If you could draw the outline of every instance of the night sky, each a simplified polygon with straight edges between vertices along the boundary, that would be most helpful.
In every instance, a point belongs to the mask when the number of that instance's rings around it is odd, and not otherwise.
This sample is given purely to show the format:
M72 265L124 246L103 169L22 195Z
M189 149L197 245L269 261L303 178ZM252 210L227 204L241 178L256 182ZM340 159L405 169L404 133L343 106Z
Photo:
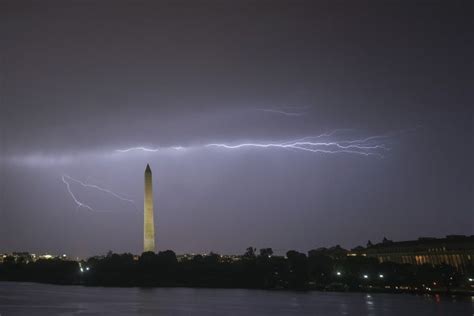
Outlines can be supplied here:
M291 249L303 251L338 244L348 248L387 238L397 240L452 234L474 234L473 33L473 1L86 1L0 1L0 162L0 252L66 253L72 256L88 256L112 251L140 253L143 248L143 173L148 162L154 175L156 243L158 250L173 249L178 253L195 252L243 253L247 246L272 247L278 254Z

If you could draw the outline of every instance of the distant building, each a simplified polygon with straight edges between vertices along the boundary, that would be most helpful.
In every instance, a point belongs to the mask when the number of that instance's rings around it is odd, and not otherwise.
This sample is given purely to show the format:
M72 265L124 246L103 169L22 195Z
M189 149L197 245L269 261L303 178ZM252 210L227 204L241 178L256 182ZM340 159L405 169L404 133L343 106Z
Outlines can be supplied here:
M13 252L11 256L14 258L15 262L21 262L25 263L34 262L35 258L35 256L27 252Z
M402 264L405 263L417 265L429 264L433 265L448 264L462 271L466 266L474 265L474 235L469 236L459 235L450 235L445 238L431 238L426 237L418 238L418 240L393 242L384 238L383 242L371 245L365 248L361 247L354 249L346 255L351 256L358 256L358 255L377 258L379 262L393 262Z
M220 255L209 253L210 254L205 253L201 254L197 254L191 253L193 254L181 254L176 256L178 262L189 261L193 260L197 257L204 258L212 256L218 256L218 262L222 262L220 263L227 262L233 262L237 261L242 260L242 256L240 255Z
M6 258L11 258L14 262L19 263L26 263L35 262L38 260L53 260L51 259L60 260L70 260L67 256L66 254L60 255L62 256L47 254L41 254L39 255L35 254L31 254L27 252L12 252L14 253L6 254L0 254L0 263L4 262Z

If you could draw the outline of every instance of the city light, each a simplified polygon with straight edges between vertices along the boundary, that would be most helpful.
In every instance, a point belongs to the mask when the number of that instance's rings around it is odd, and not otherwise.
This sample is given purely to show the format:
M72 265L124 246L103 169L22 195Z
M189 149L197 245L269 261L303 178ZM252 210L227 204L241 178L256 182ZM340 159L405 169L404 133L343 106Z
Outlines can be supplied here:
M338 271L336 273L337 276L341 276L342 273Z
M91 269L88 267L86 267L86 271L89 271Z
M469 283L470 282L474 282L474 279L472 278L468 278Z
M364 274L363 277L364 279L368 279L368 275L366 274Z
M384 275L383 274L379 274L379 278L384 278Z
M82 267L80 269L81 273L85 271L84 270Z

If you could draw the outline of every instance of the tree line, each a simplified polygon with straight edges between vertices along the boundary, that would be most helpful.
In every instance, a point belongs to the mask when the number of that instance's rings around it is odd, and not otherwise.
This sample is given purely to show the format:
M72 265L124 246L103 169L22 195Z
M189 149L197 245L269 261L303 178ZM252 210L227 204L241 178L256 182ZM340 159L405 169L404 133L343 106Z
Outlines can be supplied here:
M60 284L81 284L91 286L207 287L218 288L279 289L308 290L306 289L356 291L363 290L383 290L392 291L396 289L426 290L431 288L446 291L456 288L466 288L470 286L468 278L474 271L471 266L463 273L446 264L440 266L400 264L388 262L380 263L375 259L361 256L349 257L337 248L312 250L307 254L292 250L287 252L285 256L275 256L271 248L260 249L259 253L255 248L249 247L242 256L234 257L221 256L215 253L178 259L175 253L169 250L156 253L146 252L137 258L128 253L122 254L109 253L103 257L93 257L80 262L57 259L41 259L34 262L27 262L10 257L5 258L0 267L0 280L42 282Z

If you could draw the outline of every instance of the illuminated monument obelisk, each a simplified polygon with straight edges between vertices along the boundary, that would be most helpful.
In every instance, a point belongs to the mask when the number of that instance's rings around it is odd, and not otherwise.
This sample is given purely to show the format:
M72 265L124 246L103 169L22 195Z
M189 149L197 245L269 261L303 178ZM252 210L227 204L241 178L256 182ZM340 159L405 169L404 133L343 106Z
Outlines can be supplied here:
M144 253L149 251L154 252L155 250L154 218L153 195L152 176L152 172L148 163L145 172L145 181L144 204Z

